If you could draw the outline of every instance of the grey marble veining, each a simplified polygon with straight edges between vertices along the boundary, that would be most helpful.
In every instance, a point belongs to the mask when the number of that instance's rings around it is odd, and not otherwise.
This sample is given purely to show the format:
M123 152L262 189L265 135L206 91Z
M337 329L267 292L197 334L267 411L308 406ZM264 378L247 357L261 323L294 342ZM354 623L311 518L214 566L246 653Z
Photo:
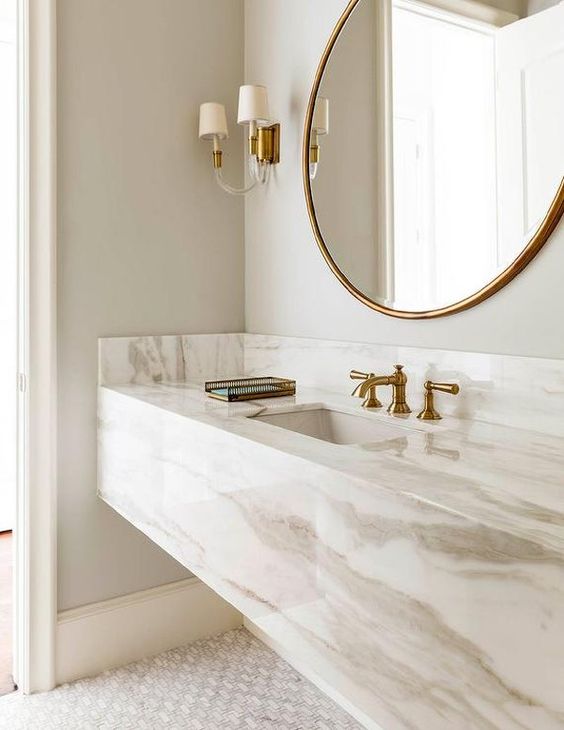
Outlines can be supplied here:
M459 382L462 392L456 397L441 394L437 396L439 410L443 415L465 420L480 420L564 437L564 361L452 351L252 334L229 334L224 335L179 335L155 337L111 338L99 340L100 384L107 384L201 381L207 378L241 375L280 375L296 379L299 386L310 386L330 390L344 395L352 390L348 375L352 368L386 374L392 372L395 363L403 363L409 378L408 400L414 412L422 407L424 380ZM391 397L384 387L380 392L384 403Z
M395 730L476 730L555 730L564 726L564 437L494 422L447 418L438 424L391 418L382 412L363 416L398 426L395 437L367 444L342 447L252 419L257 414L325 405L345 412L358 413L360 401L333 391L330 381L319 383L329 389L301 387L297 397L228 405L205 398L198 383L152 381L99 388L99 496L235 606L259 628L310 667L368 718L367 726ZM321 378L315 354L294 355L294 371L279 374ZM280 369L293 361L273 342L270 355L255 367ZM250 372L258 361L245 337L245 369ZM359 352L343 350L342 359L355 357L347 366L365 367ZM486 373L476 368L473 378L486 383Z
M244 361L244 335L232 334L149 336L110 338L99 339L99 385L134 383L182 382L189 380L202 380L206 378L237 376L243 375Z
M299 338L246 334L245 339L245 371L250 375L272 370L288 374L302 384L346 393L352 390L347 374L352 368L380 374L391 374L395 363L402 363L408 376L408 401L414 411L422 406L423 383L428 380L460 383L461 393L455 397L442 394L437 395L440 413L460 419L479 420L564 436L564 361L560 360L453 351ZM384 387L381 391L383 403L389 395Z

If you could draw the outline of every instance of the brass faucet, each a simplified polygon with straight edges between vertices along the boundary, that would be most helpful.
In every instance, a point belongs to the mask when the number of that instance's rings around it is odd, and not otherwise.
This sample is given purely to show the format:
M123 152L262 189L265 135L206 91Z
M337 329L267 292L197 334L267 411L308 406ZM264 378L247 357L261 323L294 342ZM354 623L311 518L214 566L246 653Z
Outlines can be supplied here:
M354 390L352 395L364 398L362 406L369 409L382 407L381 402L377 399L377 386L392 385L392 401L387 410L391 415L408 414L412 412L406 401L406 389L407 377L403 371L403 365L396 365L394 374L389 376L378 376L373 373L364 373L353 369L350 373L350 379L361 379L363 382L358 385Z
M458 384L441 383L437 383L430 381L426 381L424 385L425 393L424 404L424 408L416 417L423 420L440 420L442 417L434 407L434 391L444 392L455 395L459 394L460 388Z

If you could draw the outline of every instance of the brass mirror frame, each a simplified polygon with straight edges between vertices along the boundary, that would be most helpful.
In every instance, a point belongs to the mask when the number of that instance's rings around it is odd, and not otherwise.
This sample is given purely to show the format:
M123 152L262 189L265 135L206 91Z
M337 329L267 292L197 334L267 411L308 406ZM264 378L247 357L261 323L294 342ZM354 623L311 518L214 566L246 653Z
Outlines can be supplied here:
M461 312L475 306L489 298L508 284L528 265L546 243L558 224L564 213L564 176L561 181L555 196L543 220L529 242L511 264L495 278L474 294L448 306L433 310L423 311L407 311L391 309L371 299L356 287L342 272L330 254L320 229L316 216L309 173L309 153L311 130L314 108L324 72L336 42L354 9L361 0L351 0L335 26L319 63L309 99L304 128L302 158L302 173L308 213L317 243L325 260L334 274L352 295L369 307L381 313L404 319L428 319L441 317Z

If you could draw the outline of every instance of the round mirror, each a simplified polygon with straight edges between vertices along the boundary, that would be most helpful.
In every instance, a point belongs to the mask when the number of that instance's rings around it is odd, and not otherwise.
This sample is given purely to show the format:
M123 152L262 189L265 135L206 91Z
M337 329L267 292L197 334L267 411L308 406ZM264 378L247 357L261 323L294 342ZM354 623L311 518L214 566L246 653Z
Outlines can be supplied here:
M350 292L372 308L400 318L440 317L476 305L503 287L530 262L550 236L564 210L564 1L514 2L530 11L519 16L496 7L497 0L486 3L467 0L352 0L335 28L320 63L309 102L304 136L303 171L308 209L317 241L329 266Z

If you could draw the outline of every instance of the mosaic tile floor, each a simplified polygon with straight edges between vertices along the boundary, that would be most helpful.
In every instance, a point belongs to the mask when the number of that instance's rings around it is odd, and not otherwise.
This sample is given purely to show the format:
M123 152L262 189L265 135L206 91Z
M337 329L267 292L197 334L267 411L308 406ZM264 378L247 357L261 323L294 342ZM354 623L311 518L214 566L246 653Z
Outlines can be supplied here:
M172 728L180 730L210 730L246 728L257 730L360 730L360 726L313 685L244 629L239 629L114 670L109 671L97 677L62 686L51 692L25 697L16 693L0 698L0 730L158 730Z

